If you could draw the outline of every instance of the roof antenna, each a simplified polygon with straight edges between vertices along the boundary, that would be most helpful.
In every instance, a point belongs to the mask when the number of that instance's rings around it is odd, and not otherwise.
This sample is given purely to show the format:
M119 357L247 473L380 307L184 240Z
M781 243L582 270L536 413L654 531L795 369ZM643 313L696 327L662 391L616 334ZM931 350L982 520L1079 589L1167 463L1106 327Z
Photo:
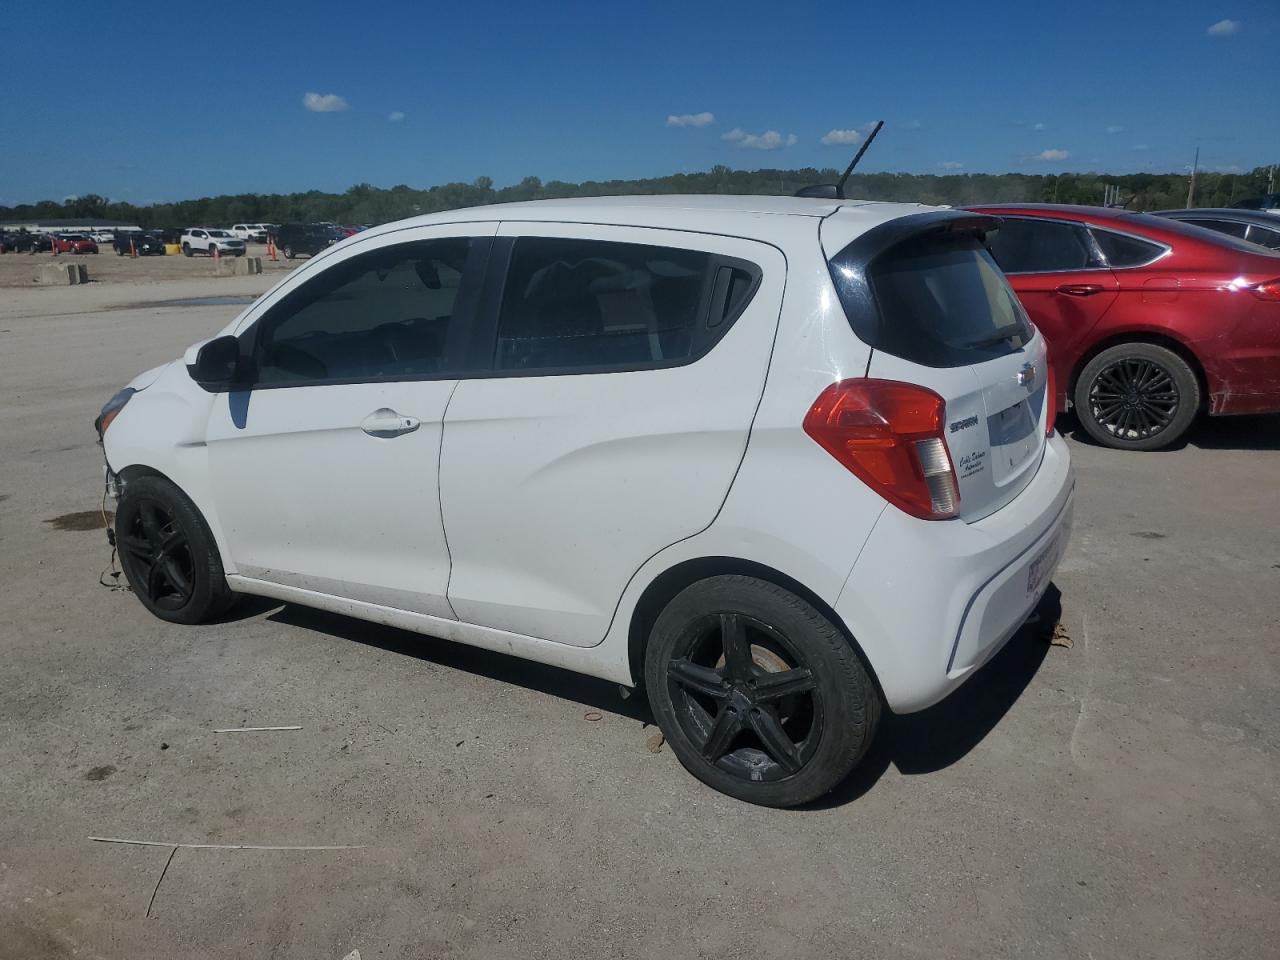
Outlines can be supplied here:
M822 184L804 187L797 191L795 195L801 197L837 199L846 199L844 187L854 169L884 125L884 120L879 120L866 138L839 180L836 184Z

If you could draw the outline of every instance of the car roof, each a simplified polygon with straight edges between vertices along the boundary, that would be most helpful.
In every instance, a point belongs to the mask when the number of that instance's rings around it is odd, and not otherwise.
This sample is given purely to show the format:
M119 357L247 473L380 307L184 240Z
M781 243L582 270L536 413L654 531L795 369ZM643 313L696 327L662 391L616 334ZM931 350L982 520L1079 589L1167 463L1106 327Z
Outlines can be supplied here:
M936 208L914 203L893 203L761 195L686 195L680 194L591 197L506 203L449 210L381 225L363 233L363 237L412 226L483 221L516 221L559 222L661 228L715 233L768 240L780 225L777 218L805 218L815 222L838 213L855 235L883 221Z

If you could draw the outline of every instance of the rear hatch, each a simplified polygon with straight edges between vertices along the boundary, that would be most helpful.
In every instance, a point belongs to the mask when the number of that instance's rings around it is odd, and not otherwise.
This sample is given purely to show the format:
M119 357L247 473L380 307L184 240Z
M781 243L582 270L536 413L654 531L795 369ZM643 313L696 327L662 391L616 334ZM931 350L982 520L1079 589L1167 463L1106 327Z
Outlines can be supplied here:
M867 231L831 257L831 274L854 331L874 349L866 372L869 377L913 383L933 390L945 400L945 438L958 482L960 519L970 522L986 517L1012 500L1034 477L1044 453L1048 407L1046 345L982 243L982 231L994 228L995 220L956 212L943 212L903 217ZM823 245L830 239L824 222Z

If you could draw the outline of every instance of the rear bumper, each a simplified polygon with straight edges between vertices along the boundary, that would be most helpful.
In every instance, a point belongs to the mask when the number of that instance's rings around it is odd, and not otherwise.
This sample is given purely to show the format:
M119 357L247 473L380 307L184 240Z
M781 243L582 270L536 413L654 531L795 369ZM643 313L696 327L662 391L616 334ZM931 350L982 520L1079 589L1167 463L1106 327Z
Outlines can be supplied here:
M1067 546L1072 520L1074 478L1065 441L1057 434L1046 445L1044 459L1035 478L1011 503L979 522L918 520L892 508L884 510L835 604L835 610L858 641L876 673L889 706L899 714L921 710L943 699L993 656L1022 625L1043 596Z

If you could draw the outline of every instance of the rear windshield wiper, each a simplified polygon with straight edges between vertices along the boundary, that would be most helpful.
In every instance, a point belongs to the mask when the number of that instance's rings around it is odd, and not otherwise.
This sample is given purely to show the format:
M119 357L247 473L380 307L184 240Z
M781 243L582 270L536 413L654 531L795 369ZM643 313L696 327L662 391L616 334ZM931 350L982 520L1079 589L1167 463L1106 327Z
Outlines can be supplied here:
M1018 337L1025 336L1026 331L1024 326L1020 323L1013 323L998 328L990 334L979 338L962 342L959 347L968 349L990 346Z

